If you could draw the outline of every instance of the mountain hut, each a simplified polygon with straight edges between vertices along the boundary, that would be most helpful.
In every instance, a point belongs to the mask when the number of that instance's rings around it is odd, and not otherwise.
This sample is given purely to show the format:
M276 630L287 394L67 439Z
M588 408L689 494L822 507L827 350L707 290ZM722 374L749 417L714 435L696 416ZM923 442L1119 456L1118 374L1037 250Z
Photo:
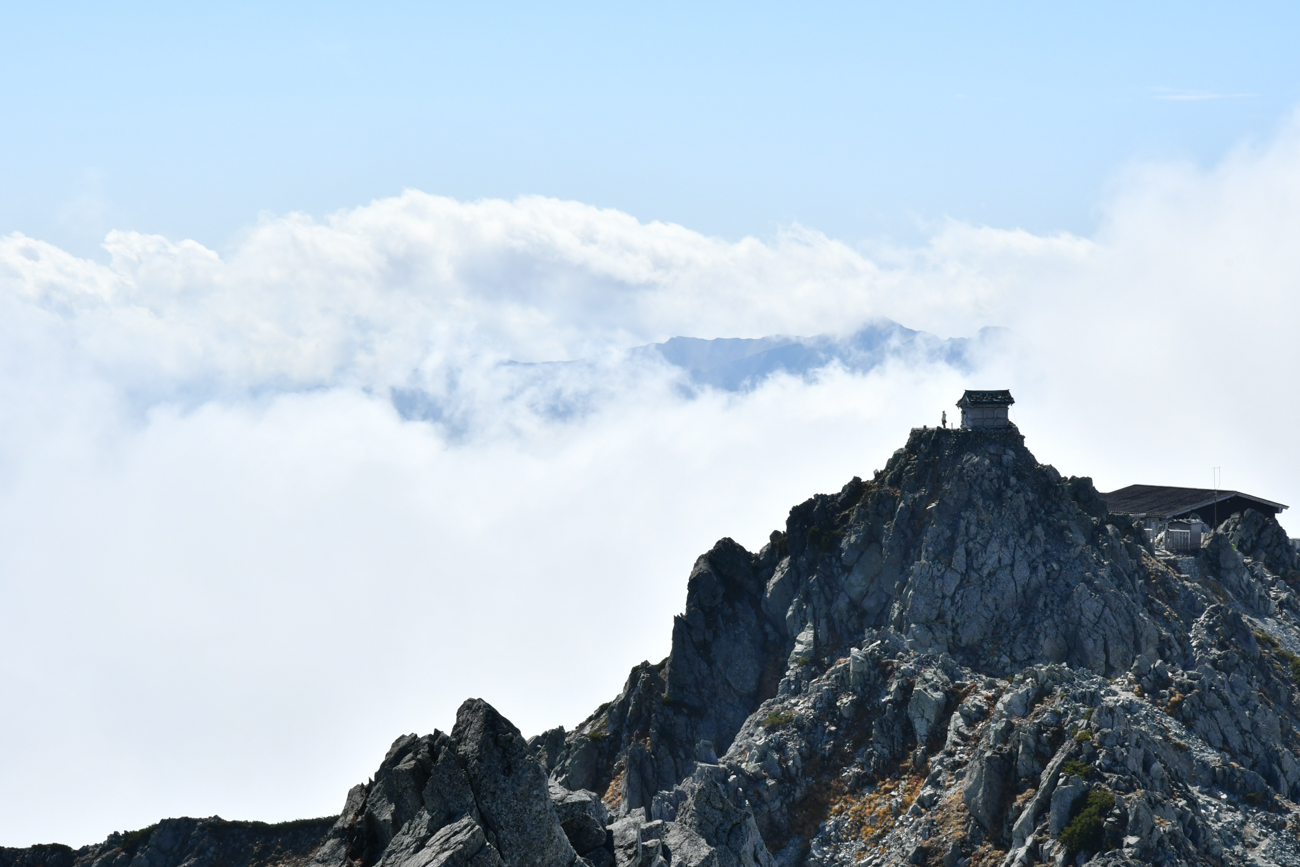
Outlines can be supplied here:
M1009 390L971 390L967 389L956 405L961 409L961 428L968 429L1003 428L1010 426L1008 411L1014 401Z

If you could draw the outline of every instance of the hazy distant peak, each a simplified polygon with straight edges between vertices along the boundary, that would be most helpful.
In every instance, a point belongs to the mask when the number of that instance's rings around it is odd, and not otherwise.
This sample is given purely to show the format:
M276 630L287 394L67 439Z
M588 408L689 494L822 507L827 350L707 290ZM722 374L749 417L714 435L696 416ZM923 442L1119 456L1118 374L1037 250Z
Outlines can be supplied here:
M948 364L962 370L969 370L972 344L981 344L1004 333L1005 328L983 328L972 338L944 338L911 329L889 319L881 318L872 321L847 336L823 334L809 337L774 335L757 338L714 338L675 337L664 342L636 348L633 354L656 353L671 364L687 371L695 383L731 391L754 387L769 376L778 373L803 376L837 362L853 372L865 372L895 357Z
M581 418L620 392L641 388L653 380L671 386L680 396L690 398L698 389L709 388L741 393L760 386L769 377L780 374L808 378L834 365L858 375L888 363L944 365L966 373L976 367L976 355L995 349L1006 329L984 328L971 338L941 338L881 317L846 335L820 334L806 337L774 335L752 338L708 338L677 336L660 343L636 346L624 355L615 354L562 361L506 361L466 376L449 375L440 384L417 381L390 391L393 404L404 418L435 422L456 439L469 438L478 427L482 409L495 402L511 403L538 417L555 420ZM663 375L673 368L686 375L666 384Z

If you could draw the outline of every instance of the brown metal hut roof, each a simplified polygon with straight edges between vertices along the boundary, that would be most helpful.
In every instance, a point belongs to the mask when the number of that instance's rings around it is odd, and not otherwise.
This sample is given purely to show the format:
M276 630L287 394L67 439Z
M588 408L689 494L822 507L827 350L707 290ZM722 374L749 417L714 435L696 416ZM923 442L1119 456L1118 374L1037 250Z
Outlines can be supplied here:
M986 406L1009 406L1015 402L1009 390L965 390L963 396L957 403L957 407Z
M1110 512L1166 518L1203 508L1235 498L1261 505L1263 511L1274 513L1286 509L1285 505L1237 491L1146 485L1131 485L1112 492L1100 494Z

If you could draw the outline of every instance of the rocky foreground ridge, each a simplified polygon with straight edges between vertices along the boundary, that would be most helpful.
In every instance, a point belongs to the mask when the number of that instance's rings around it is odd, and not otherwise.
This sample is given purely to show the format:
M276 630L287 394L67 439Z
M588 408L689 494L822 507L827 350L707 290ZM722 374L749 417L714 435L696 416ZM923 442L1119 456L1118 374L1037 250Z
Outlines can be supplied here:
M1224 521L1195 555L1173 555L1154 547L1131 520L1109 514L1088 478L1066 478L1034 459L1013 427L1000 431L917 430L871 481L854 479L836 495L818 496L792 509L786 526L756 555L726 538L698 560L689 579L685 613L675 619L669 659L634 667L622 692L571 732L556 728L529 741L481 699L464 703L451 732L398 738L371 781L353 788L338 818L276 826L177 818L76 851L60 845L0 850L0 867L263 867L785 867L845 865L1300 864L1300 561L1274 518L1248 511Z

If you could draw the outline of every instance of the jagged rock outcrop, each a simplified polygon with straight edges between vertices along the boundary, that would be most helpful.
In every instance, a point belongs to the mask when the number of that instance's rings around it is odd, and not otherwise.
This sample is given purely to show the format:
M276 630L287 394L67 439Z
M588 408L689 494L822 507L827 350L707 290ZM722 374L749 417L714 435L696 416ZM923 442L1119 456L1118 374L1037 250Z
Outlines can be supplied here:
M649 808L655 792L670 789L692 772L697 761L715 761L765 695L771 695L784 668L780 637L767 624L761 608L764 563L727 538L698 560L689 578L686 611L673 621L673 654L661 665L642 664L632 671L622 695L596 720L572 735L548 762L556 780L566 787L606 792L615 774L619 775L618 802L625 809Z
M536 751L556 779L604 792L614 814L654 824L717 754L737 809L751 813L767 849L779 863L980 863L1070 859L1093 850L1109 858L1232 861L1250 849L1231 835L1263 840L1272 825L1253 806L1300 799L1296 776L1300 617L1290 582L1300 578L1295 551L1274 519L1250 511L1226 520L1197 556L1171 556L1150 546L1132 522L1110 514L1088 479L1064 477L1033 459L1015 429L1000 431L919 430L869 483L856 479L836 495L816 497L792 510L786 529L748 559L727 539L697 562L667 662L635 668L622 694L558 743L556 731ZM1082 834L1079 815L1096 813L1113 796L1096 834ZM1193 821L1180 812L1213 796L1213 818ZM1160 730L1187 746L1182 752L1148 743ZM1149 832L1144 816L1179 815L1179 834L1153 818ZM715 705L677 698L713 693L724 699ZM1128 809L1139 833L1115 835L1127 828Z
M1144 605L1124 530L1102 524L1105 508L1086 478L1063 480L1052 468L1037 464L1014 429L1002 431L919 430L871 483L854 480L837 495L817 497L793 509L785 530L756 556L725 539L697 562L688 585L686 612L674 624L672 653L664 667L644 665L634 671L623 693L601 716L585 723L548 762L555 778L568 785L602 791L617 779L619 803L627 810L647 805L654 794L684 778L707 749L725 753L742 721L765 699L801 688L806 665L844 654L869 630L888 628L915 651L945 653L984 672L1007 674L1035 661L1062 662L1107 674L1125 671L1139 655L1156 656L1161 630Z
M1124 517L1111 515L1087 478L1066 478L1034 459L1014 430L918 430L874 477L801 504L758 554L725 538L695 563L666 661L634 667L621 693L571 732L555 728L527 742L482 700L466 701L451 733L398 738L371 782L353 789L340 816L300 860L322 867L469 865L476 867L783 867L867 864L991 865L1300 863L1300 557L1273 518L1250 511L1227 518L1193 554L1165 552ZM96 857L135 867L138 856L111 840L93 852L5 850L0 865L84 864ZM160 850L137 867L171 867L190 862Z
M596 867L612 863L611 840L608 830L609 812L602 800L593 792L583 790L571 791L551 782L549 793L563 832L575 850Z
M553 804L546 776L516 728L480 698L463 703L450 736L437 731L427 736L406 735L395 742L372 781L350 791L345 808L311 862L314 867L384 867L464 864L476 867L570 867L578 858Z

